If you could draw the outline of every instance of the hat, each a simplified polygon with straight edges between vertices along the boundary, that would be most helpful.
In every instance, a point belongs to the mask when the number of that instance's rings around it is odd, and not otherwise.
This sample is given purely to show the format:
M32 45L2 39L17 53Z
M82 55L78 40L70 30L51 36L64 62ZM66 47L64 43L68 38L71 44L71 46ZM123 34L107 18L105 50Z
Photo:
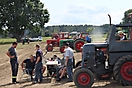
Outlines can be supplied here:
M123 35L125 34L121 31L118 31L118 34L123 34Z
M57 55L52 55L55 57L57 57Z
M69 46L69 43L67 42L66 41L65 46Z

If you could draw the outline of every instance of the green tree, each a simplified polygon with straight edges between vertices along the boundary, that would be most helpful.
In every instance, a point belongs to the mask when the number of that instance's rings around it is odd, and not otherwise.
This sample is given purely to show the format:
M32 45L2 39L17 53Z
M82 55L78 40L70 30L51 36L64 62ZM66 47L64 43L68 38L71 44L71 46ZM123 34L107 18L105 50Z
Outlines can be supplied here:
M95 29L92 27L88 27L86 31L87 32L89 33L93 31Z
M17 40L19 42L21 37L24 35L24 30L28 29L33 30L39 27L43 28L46 22L47 23L49 20L49 14L47 9L44 9L44 4L39 1L41 0L0 0L0 28L1 28L0 30L5 30L6 27L6 30L14 36Z
M131 13L132 13L132 9L130 9L124 12L124 16L122 20L123 20L122 23L129 23L130 19L128 16L130 12Z

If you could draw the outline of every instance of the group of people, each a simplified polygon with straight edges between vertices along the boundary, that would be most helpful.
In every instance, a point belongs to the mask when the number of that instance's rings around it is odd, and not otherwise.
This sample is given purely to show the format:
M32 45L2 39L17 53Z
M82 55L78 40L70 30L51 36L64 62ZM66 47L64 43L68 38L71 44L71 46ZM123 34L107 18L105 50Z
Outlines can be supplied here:
M30 58L26 59L22 61L21 65L23 72L27 67L28 69L28 70L29 75L30 73L31 79L33 82L34 83L40 83L42 82L43 74L45 71L46 67L43 65L42 60L43 54L42 50L41 50L39 45L36 45L36 56L31 55ZM60 59L56 56L58 55L54 55L53 58L50 59L54 61L56 59L60 65L58 65L58 67L56 69L56 76L57 80L56 78L57 81L61 81L62 77L67 73L68 77L68 82L72 82L73 81L72 77L73 63L73 50L70 48L68 43L66 43L65 46L64 61L64 63L61 63ZM18 70L18 59L16 51L17 43L18 42L13 42L11 47L9 48L7 52L6 53L8 57L9 55L11 67L12 73L12 83L15 84L17 83L17 79L16 81ZM35 76L35 78L33 78L33 77L33 72ZM26 63L26 66L24 66L24 63Z

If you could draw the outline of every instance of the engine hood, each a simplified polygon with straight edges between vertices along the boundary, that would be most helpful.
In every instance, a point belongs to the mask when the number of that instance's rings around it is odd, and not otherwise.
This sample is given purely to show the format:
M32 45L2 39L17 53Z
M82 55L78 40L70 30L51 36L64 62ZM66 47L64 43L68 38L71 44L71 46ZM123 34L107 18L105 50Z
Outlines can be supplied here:
M108 44L106 43L87 43L83 45L86 46L94 46L99 48L103 48L108 47Z

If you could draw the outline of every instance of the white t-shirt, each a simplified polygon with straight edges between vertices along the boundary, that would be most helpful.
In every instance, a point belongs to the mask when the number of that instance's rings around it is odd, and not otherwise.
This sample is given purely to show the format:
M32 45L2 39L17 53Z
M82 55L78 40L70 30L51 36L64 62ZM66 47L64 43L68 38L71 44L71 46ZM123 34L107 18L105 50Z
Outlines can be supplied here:
M73 58L73 51L69 46L66 50L65 48L65 52L64 56L65 54L65 60L68 55L69 59L71 59Z

